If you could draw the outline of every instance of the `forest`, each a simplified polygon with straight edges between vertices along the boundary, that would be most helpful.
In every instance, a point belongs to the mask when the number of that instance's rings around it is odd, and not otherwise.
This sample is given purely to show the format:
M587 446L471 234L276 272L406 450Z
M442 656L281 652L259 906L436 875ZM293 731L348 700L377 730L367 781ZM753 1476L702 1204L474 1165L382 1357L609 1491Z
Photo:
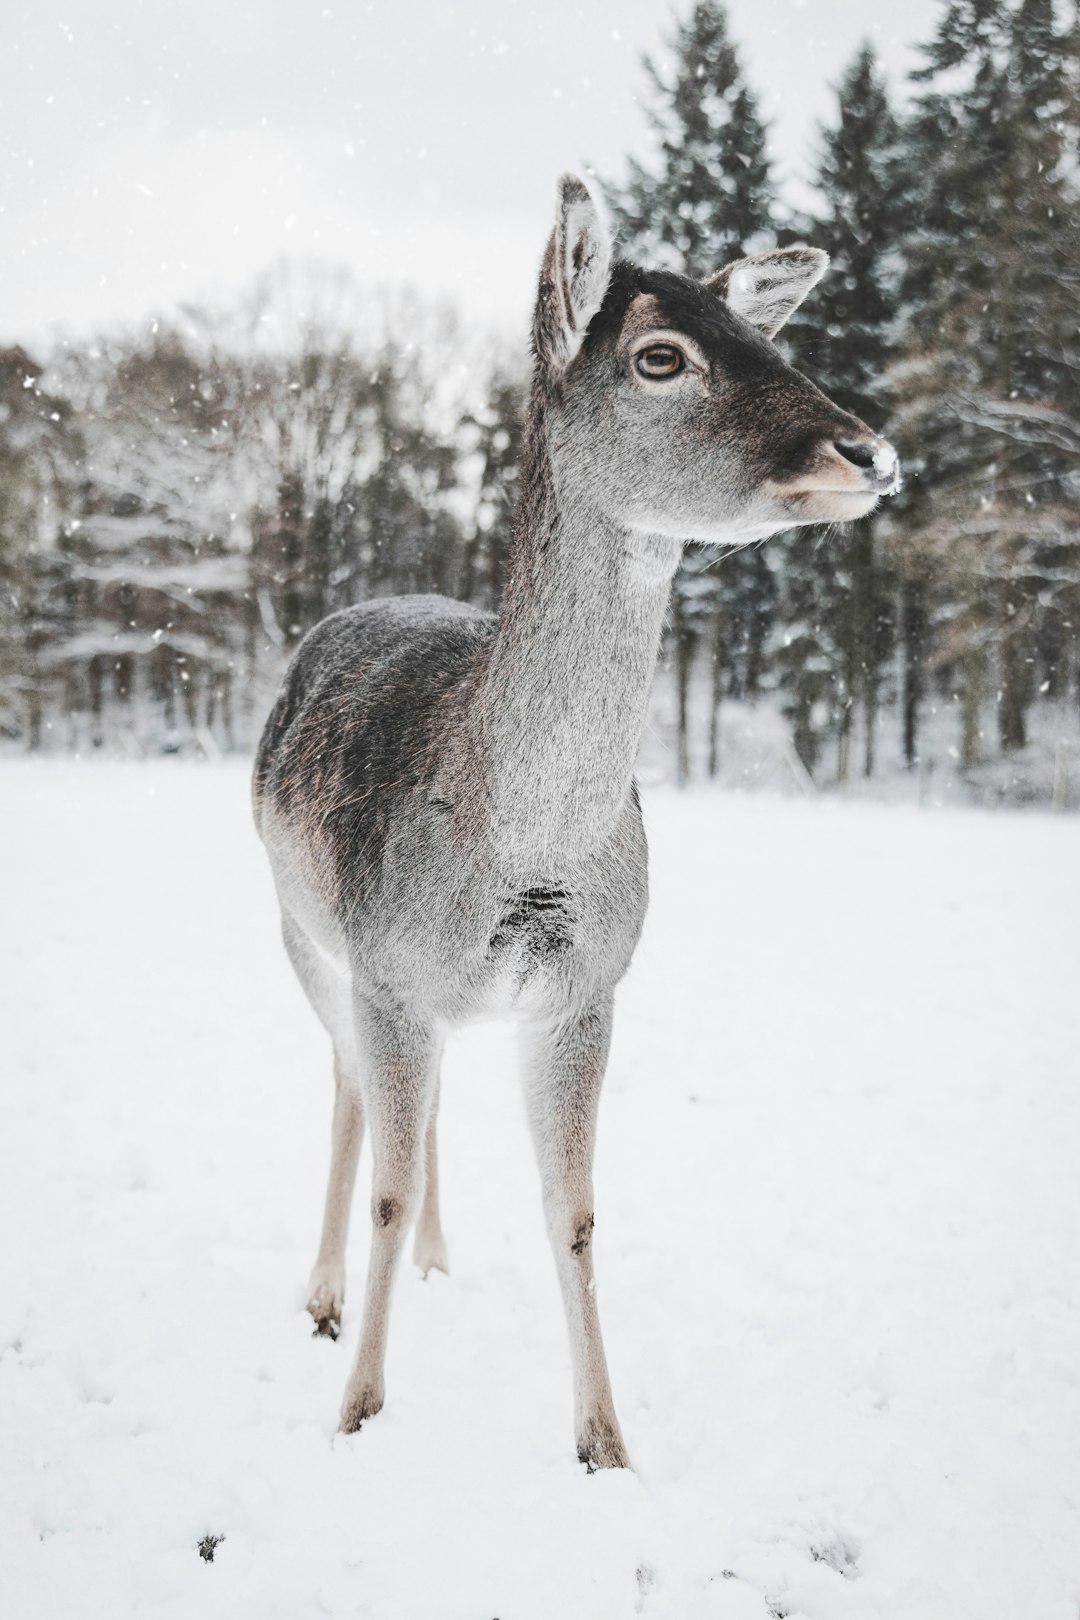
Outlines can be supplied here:
M1046 0L950 0L908 86L892 93L868 44L838 73L833 120L818 135L812 209L793 207L782 195L767 158L767 129L721 5L701 0L672 27L669 68L643 62L649 138L619 174L596 175L625 256L702 277L739 255L804 240L829 251L832 270L782 336L786 351L827 393L893 439L904 457L905 489L870 520L825 534L792 533L744 550L688 549L676 581L661 660L671 722L670 770L682 781L723 774L723 714L763 711L781 719L794 771L817 787L921 769L943 747L958 777L1010 801L1080 804L1080 727L1080 9ZM186 308L145 325L32 353L17 343L0 350L0 738L8 750L222 753L250 749L291 648L325 613L376 595L432 590L496 607L512 533L527 357L403 290L372 294L339 273L278 269L229 309Z

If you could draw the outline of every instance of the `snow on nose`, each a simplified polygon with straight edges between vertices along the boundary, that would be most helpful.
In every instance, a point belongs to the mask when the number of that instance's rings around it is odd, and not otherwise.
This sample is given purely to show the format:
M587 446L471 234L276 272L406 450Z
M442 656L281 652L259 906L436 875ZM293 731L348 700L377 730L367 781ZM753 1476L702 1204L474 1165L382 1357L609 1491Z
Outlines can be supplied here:
M898 457L894 448L886 440L874 439L846 441L834 440L834 448L848 462L863 471L872 475L872 483L884 493L891 493L898 485Z
M879 483L887 493L894 492L899 486L899 459L896 450L886 441L878 441L873 454L873 468Z

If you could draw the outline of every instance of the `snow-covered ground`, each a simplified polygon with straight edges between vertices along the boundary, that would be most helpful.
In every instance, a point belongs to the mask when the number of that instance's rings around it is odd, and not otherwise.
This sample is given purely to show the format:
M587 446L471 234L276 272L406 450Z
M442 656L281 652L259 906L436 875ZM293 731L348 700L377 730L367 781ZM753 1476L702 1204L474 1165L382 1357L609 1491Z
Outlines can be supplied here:
M444 1208L453 1276L398 1280L385 1412L349 1439L334 1436L365 1266L367 1156L361 1166L343 1338L314 1341L302 1309L322 1200L331 1094L329 1053L280 949L270 881L248 819L242 767L5 764L0 775L4 1128L0 1136L0 1615L12 1620L364 1617L368 1620L796 1620L1076 1620L1080 1599L1080 863L1073 820L655 791L645 801L653 852L653 910L620 1006L599 1137L596 1259L614 1387L637 1474L587 1476L573 1455L567 1346L515 1079L513 1033L497 1025L468 1032L448 1052L442 1116ZM209 1563L196 1550L206 1536L223 1537Z

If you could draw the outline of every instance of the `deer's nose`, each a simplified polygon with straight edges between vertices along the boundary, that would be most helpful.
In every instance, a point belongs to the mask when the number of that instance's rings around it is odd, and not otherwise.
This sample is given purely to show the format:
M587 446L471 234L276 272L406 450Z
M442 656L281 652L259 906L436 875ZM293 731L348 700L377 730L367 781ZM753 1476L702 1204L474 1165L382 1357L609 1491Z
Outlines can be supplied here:
M872 436L865 439L851 440L836 439L832 442L837 453L852 465L870 475L869 481L873 487L883 493L890 493L898 487L899 460L896 451L887 441Z

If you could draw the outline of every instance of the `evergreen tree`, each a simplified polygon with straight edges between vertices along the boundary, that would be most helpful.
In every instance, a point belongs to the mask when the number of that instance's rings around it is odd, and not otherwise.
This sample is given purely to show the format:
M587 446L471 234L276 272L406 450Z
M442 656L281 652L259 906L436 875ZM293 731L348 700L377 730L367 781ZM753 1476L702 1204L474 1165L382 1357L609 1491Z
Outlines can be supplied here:
M911 151L921 175L920 220L906 240L908 328L901 394L906 445L918 478L900 524L898 558L921 584L936 662L960 709L962 763L971 768L984 753L984 713L996 694L998 742L1006 750L1023 747L1040 654L1055 664L1064 631L1074 638L1077 516L1070 435L1075 432L1080 364L1075 305L1075 179L1069 160L1070 55L1075 34L1059 30L1051 0L953 0L916 78L927 84L911 127Z
M644 60L650 103L646 115L657 147L651 167L631 159L626 185L604 184L615 228L628 253L650 267L666 267L702 279L728 261L774 245L773 193L766 150L766 130L728 34L726 13L714 0L697 0L686 21L677 23L670 43L673 73L668 79L650 58ZM703 640L709 645L713 664L710 769L717 763L715 710L722 690L754 698L761 687L768 628L776 596L772 571L760 548L741 551L720 561L716 547L687 551L673 586L671 615L679 709L678 769L684 781L690 772L688 734L690 678L695 651Z
M766 153L766 128L742 76L738 55L728 36L726 13L714 0L697 0L686 22L677 22L669 44L674 61L670 82L649 56L643 60L651 103L645 113L656 144L655 165L649 168L631 159L626 185L605 184L605 193L618 236L646 263L703 279L729 260L768 246L773 196Z
M791 338L806 369L830 397L884 433L891 407L886 379L896 344L897 265L896 242L903 225L907 183L899 157L897 124L871 46L861 47L837 87L838 113L835 127L822 131L822 153L816 180L823 208L803 223L805 238L830 253L830 271L815 292L812 310L792 322ZM856 706L862 710L864 742L863 772L871 775L883 669L894 639L894 584L877 522L867 520L818 541L797 530L772 545L783 581L773 652L784 708L793 722L795 748L810 771L814 771L826 733L837 739L839 776L847 777Z

